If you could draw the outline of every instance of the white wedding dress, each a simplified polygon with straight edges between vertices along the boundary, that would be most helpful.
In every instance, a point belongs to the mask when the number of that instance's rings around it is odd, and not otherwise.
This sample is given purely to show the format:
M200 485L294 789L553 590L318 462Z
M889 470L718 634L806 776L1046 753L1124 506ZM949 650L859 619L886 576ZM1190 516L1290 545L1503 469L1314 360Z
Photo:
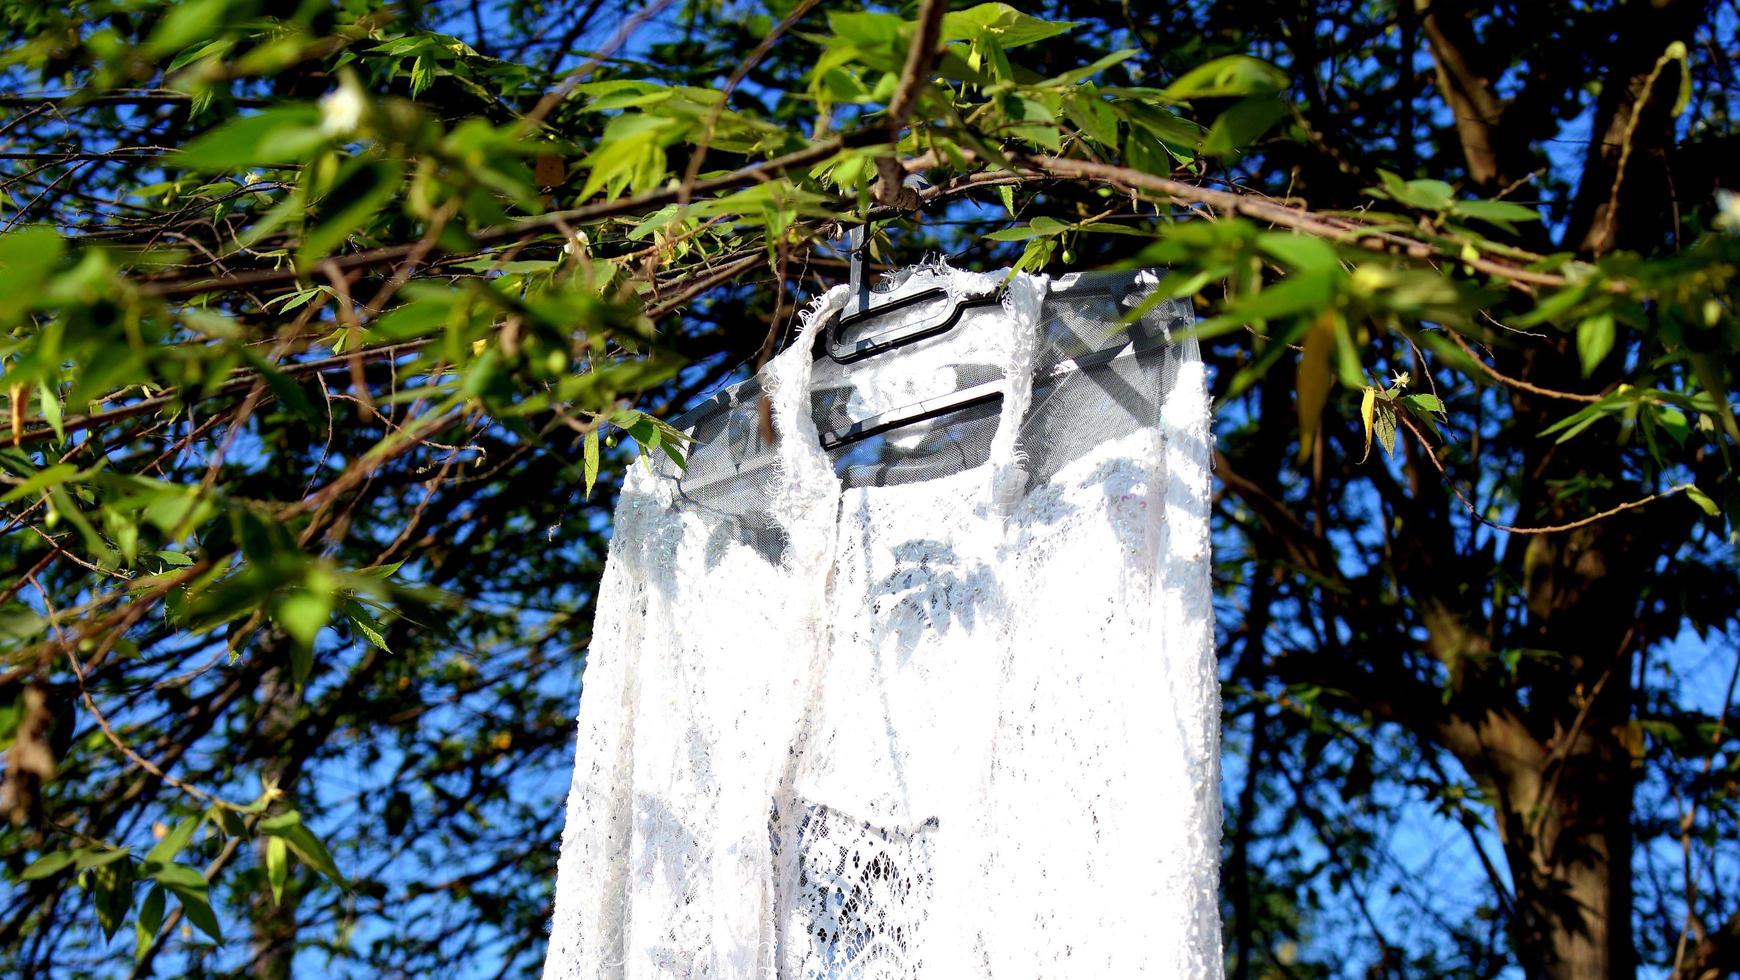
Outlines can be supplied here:
M1066 303L1071 283L1021 275L1008 282L1002 302L944 336L846 367L811 358L818 329L847 300L843 287L817 301L796 341L761 373L772 407L774 445L714 467L735 476L736 497L704 491L699 452L687 472L636 465L623 487L588 658L546 974L552 980L676 977L913 980L1220 977L1218 711L1208 560L1210 421L1203 368L1190 341L1103 367L1096 389L1059 374L1049 336L1121 329ZM932 478L867 478L847 451L825 451L812 418L824 388L858 419L995 374L1001 395L963 439L947 420L886 436L886 453L918 452L917 443L981 446ZM954 296L995 288L1005 279L930 267L908 275L889 298L940 285ZM1127 424L1112 425L1087 395L1103 390L1140 404ZM754 439L750 403L716 444Z

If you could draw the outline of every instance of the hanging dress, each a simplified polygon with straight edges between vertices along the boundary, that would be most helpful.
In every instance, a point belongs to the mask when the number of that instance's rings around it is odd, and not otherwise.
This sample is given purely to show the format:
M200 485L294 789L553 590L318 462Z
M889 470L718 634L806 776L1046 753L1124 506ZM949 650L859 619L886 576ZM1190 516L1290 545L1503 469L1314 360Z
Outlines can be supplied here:
M1001 289L1002 301L943 337L843 368L811 354L821 327L846 304L845 289L830 290L807 314L798 338L761 373L776 437L765 453L725 454L730 480L707 485L703 474L635 465L622 490L588 658L546 974L552 980L674 977L911 980L1220 976L1218 710L1208 564L1209 448L1207 385L1193 345L1166 337L1188 310L1152 302L1153 279L1006 278L931 267L908 274L887 299L940 287L951 299ZM994 376L1001 397L981 410L888 434L875 450L825 449L813 419L833 411L860 418ZM1065 355L1146 323L1161 343L1147 352L1072 368ZM756 442L752 400L714 432L719 445Z

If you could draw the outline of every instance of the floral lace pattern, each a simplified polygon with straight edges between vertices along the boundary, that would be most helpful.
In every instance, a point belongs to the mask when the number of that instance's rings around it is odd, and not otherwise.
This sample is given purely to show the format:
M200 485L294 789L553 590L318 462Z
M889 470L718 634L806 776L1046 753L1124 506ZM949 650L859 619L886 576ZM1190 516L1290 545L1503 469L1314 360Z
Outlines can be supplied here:
M984 348L1004 368L1005 394L989 461L945 477L897 485L841 488L809 418L810 350L819 321L845 299L834 289L811 310L800 338L766 370L779 454L772 508L789 542L777 562L719 532L706 514L672 505L668 475L635 472L622 497L588 662L546 978L686 977L887 980L1220 976L1218 710L1208 571L1208 403L1201 363L1186 359L1156 425L1087 447L1043 480L1029 481L1015 436L1031 399L1032 332L1046 280L1016 276L1004 297L1003 338ZM863 375L872 403L902 389L897 356ZM982 290L982 278L932 269L903 286L919 290L942 276L962 290Z

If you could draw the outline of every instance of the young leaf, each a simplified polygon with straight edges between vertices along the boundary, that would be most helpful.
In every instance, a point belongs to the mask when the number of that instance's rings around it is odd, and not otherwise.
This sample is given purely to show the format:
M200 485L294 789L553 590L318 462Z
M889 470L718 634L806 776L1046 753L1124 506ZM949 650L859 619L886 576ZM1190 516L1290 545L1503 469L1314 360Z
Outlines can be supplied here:
M288 868L288 854L287 845L283 837L269 836L266 842L266 862L268 879L275 904L281 904L283 888L287 878Z
M1363 425L1364 437L1364 452L1359 462L1363 463L1369 456L1374 428L1374 415L1377 392L1374 387L1366 386L1363 391L1360 411Z
M1394 408L1390 403L1386 402L1377 406L1377 410L1375 414L1374 425L1378 440L1385 450L1386 454L1393 459L1395 451L1397 432L1397 421Z
M135 879L133 865L125 862L104 865L90 870L85 877L93 894L98 923L105 938L112 938L131 907L133 887Z
M182 821L159 841L145 857L147 868L170 864L190 841L194 832L200 823L200 819L191 817Z
M1486 222L1510 231L1514 222L1539 220L1539 213L1533 208L1505 201L1472 200L1454 202L1451 208L1452 213Z
M1445 415L1445 407L1441 399L1430 393L1401 396L1400 401L1417 412L1422 413L1441 416Z
M250 167L302 162L327 141L327 136L320 128L320 110L314 105L298 104L270 109L248 116L239 117L194 139L168 158L166 165L204 172L240 171Z
M36 472L0 496L0 503L7 503L16 500L35 496L47 487L63 483L80 473L78 466L68 463L58 463Z
M284 597L277 603L272 616L285 630L302 650L311 649L316 637L320 630L329 624L333 606L331 593L307 589L297 589ZM298 670L298 684L306 680L306 670Z
M165 912L166 894L164 887L159 884L151 887L147 894L135 923L136 942L135 963L142 962L156 939L157 932L161 927Z
M171 889L181 901L181 909L188 920L217 942L223 942L223 932L218 927L218 917L212 916L211 897L211 886L200 873L185 865L166 865L150 873L164 888Z
M1259 139L1277 122L1286 117L1289 109L1284 101L1270 94L1242 99L1216 117L1202 143L1201 151L1204 155L1218 157L1237 157Z
M1255 58L1243 55L1234 55L1216 59L1186 72L1163 90L1162 97L1170 101L1182 101L1198 98L1257 95L1278 92L1288 85L1289 77L1281 69Z
M0 319L30 306L41 297L41 286L64 252L65 244L61 236L53 230L45 227L29 227L0 236Z
M1321 239L1315 237L1287 232L1272 231L1258 234L1257 245L1261 251L1295 271L1319 272L1332 271L1339 268L1339 259L1333 247Z
M303 825L299 813L294 810L288 810L263 820L258 826L260 832L283 839L289 848L298 858L318 871L336 884L345 887L345 880L338 870L325 846Z
M385 652L391 652L384 640L384 627L368 610L363 604L347 597L341 604L343 612L354 631L372 645Z
M1687 486L1686 495L1709 516L1715 517L1720 515L1720 508L1708 495L1695 486Z
M583 443L583 462L585 485L585 494L588 500L596 481L599 467L599 438L598 427L595 425L586 432Z
M190 922L217 942L223 942L220 926L210 906L208 890L204 887L196 888L167 884L180 901L184 914Z
M124 858L131 854L128 848L115 848L104 845L89 847L82 847L74 851L76 866L80 870L102 867Z
M1005 3L990 2L945 14L941 27L941 35L943 40L965 40L988 33L1004 48L1012 48L1044 40L1071 31L1080 22L1048 21L1027 14ZM837 33L855 15L836 15L829 18Z
M73 864L76 856L72 850L65 850L51 852L43 855L26 867L20 875L20 880L33 881L48 877Z
M1584 375L1589 376L1611 351L1615 338L1615 322L1611 313L1601 313L1585 319L1578 325L1576 343Z
M367 223L398 190L402 171L398 163L388 160L357 160L346 166L340 173L332 190L314 204L298 256L298 263L304 267L318 261L342 243L351 234Z

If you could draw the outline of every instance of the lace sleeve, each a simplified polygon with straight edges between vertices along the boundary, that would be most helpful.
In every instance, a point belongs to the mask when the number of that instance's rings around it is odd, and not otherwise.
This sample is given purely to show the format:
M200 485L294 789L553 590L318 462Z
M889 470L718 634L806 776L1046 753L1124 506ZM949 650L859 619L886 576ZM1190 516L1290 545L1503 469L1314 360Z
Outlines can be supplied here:
M1175 386L1162 409L1161 423L1164 514L1155 580L1155 612L1162 669L1169 687L1187 785L1173 796L1179 809L1172 818L1177 850L1172 859L1189 920L1175 924L1180 941L1168 946L1173 962L1160 964L1166 975L1209 978L1222 976L1218 873L1222 820L1219 779L1220 693L1214 643L1210 553L1211 459L1210 407L1204 364L1191 355L1180 362Z
M643 640L647 585L639 552L642 536L635 529L637 513L655 505L630 479L617 509L616 526L598 593L593 632L586 657L573 778L567 802L558 871L551 937L544 972L545 980L592 980L621 975L623 919L627 906L627 855L632 836L630 783L638 660Z

